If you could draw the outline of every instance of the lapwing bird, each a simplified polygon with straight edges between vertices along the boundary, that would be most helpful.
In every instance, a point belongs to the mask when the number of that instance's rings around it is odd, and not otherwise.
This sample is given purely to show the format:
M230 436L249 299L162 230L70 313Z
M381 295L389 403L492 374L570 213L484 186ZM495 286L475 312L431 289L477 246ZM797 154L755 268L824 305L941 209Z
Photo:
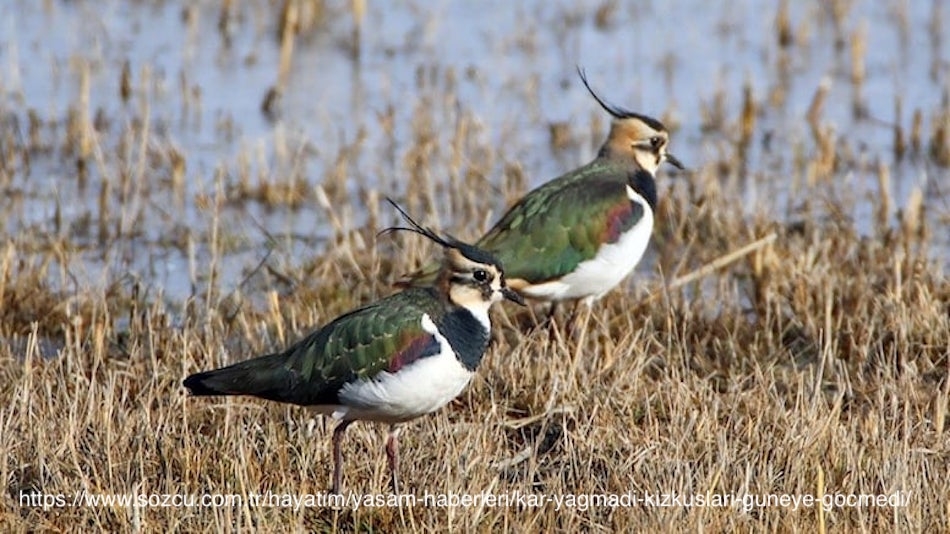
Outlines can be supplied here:
M376 421L391 425L386 445L393 491L398 494L398 424L440 409L461 393L470 381L490 342L489 306L503 298L524 305L522 298L507 286L501 262L489 253L419 225L393 203L412 227L386 230L407 230L424 236L442 246L445 254L433 286L410 288L336 318L285 350L215 370L194 374L186 378L183 384L194 395L246 395L309 407L339 421L333 433L333 493L340 492L342 473L341 443L345 429L356 420Z
M669 133L660 121L607 103L591 88L583 71L578 69L581 80L596 102L613 118L609 134L594 160L531 191L518 201L475 245L497 257L504 265L509 286L525 297L543 301L581 300L590 305L621 282L635 267L644 253L651 235L657 199L655 173L664 160L683 170L681 162L668 152ZM404 286L430 283L436 273L437 266L430 265L399 282Z

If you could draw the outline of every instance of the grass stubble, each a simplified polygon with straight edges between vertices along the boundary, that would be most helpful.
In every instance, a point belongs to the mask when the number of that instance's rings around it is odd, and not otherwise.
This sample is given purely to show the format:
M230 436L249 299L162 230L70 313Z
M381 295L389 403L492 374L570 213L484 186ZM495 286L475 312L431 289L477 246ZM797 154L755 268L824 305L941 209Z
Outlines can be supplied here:
M495 312L495 340L472 385L446 409L406 425L401 478L413 493L675 494L687 499L699 494L908 494L907 507L802 508L670 507L535 507L305 509L252 507L160 508L19 506L20 492L189 494L320 493L329 487L331 425L301 409L248 399L194 400L179 385L187 374L281 347L344 311L391 292L390 281L431 257L430 246L408 236L376 242L376 232L396 219L378 208L391 190L346 188L348 155L361 150L360 140L344 147L321 181L309 188L296 176L217 172L211 190L188 195L181 190L187 150L152 135L148 98L139 98L135 122L98 126L88 111L88 78L79 64L80 96L67 129L44 128L39 117L32 136L3 135L4 184L10 184L32 158L50 154L76 162L89 187L101 187L96 214L43 235L27 228L11 236L0 252L0 476L0 524L11 530L337 530L648 530L673 524L687 529L813 531L820 529L929 531L948 527L947 433L950 293L943 260L933 260L934 220L925 216L930 194L918 191L901 207L887 193L895 160L861 158L821 115L823 84L807 116L814 139L804 139L787 196L796 201L796 213L779 217L767 209L740 211L749 146L755 142L756 105L745 86L741 114L707 122L703 135L718 139L719 154L678 176L661 170L660 202L650 255L631 280L599 302L582 338L564 328L531 330L531 313L507 306ZM479 133L485 121L454 106L450 95L415 109L409 141L391 140L398 174L410 177L401 194L412 213L463 238L474 237L529 187L521 167ZM169 303L145 282L109 272L101 288L76 286L70 276L90 247L108 257L143 221L150 206L168 201L205 207L207 225L148 246L177 248L192 259L198 246L211 261L189 266L194 296L183 303ZM241 284L223 288L216 272L241 241L221 222L224 208L256 203L280 209L319 210L333 232L323 249L293 261L262 255ZM351 427L345 449L344 492L377 493L388 489L382 427L366 423ZM843 184L850 173L875 175L884 194L856 199ZM590 132L560 123L556 143L603 136L603 123L593 119ZM908 151L939 160L940 139L927 151L895 134L895 158ZM843 214L871 201L874 224L868 229ZM796 38L784 19L779 37L783 47ZM940 110L932 119L936 139L948 113ZM367 210L366 225L353 225L352 209ZM147 95L147 72L140 72L138 95ZM439 132L440 113L453 118L452 127Z

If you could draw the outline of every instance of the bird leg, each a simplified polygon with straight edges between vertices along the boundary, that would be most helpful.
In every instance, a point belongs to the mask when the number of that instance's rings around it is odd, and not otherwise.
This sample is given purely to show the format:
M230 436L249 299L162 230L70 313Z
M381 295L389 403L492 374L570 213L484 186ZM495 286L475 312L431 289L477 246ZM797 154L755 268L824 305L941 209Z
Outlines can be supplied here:
M526 325L524 335L527 336L534 332L540 331L546 328L550 328L554 323L554 318L557 308L557 302L552 302L548 307L546 312L542 316L542 311L536 309L532 306L528 306L528 315L530 320L530 324Z
M586 336L592 314L593 299L583 299L583 302L579 302L575 303L570 319L567 326L567 335L577 339L575 352L570 370L570 375L572 382L578 366L583 356L585 350ZM579 326L578 315L583 314L583 323ZM578 309L583 307L584 311Z
M386 447L385 447L390 469L392 491L394 495L399 493L398 469L399 465L398 448L398 438L401 428L396 425L391 425L387 438Z
M558 307L558 301L552 301L548 310L548 312L544 318L540 323L536 323L535 328L539 329L546 327L550 336L554 335L557 328L557 323L555 319Z
M341 448L343 435L346 429L354 421L350 420L343 420L334 428L332 440L334 467L333 481L331 493L336 494L340 494L342 478L342 450Z
M573 332L575 327L575 324L578 318L580 305L580 301L575 301L571 307L571 311L565 323L565 331L566 335L573 336Z

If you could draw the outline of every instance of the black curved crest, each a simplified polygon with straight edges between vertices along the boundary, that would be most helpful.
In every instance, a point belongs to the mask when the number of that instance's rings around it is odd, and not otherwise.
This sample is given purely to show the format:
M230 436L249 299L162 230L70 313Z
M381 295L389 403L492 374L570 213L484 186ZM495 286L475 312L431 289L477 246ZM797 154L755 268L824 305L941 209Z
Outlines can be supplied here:
M614 118L619 120L633 118L639 119L654 129L660 131L666 131L665 126L659 121L653 118L633 112L621 107L609 104L602 99L591 87L587 79L585 71L582 67L577 66L577 72L586 88L599 105Z
M403 209L394 201L388 197L386 199L402 216L405 220L409 223L410 227L390 227L381 231L376 235L382 235L398 231L407 231L421 235L427 238L443 247L457 249L466 257L474 262L492 265L500 267L500 262L490 253L479 248L461 241L447 234L441 236L435 231L429 228L424 227L419 224Z

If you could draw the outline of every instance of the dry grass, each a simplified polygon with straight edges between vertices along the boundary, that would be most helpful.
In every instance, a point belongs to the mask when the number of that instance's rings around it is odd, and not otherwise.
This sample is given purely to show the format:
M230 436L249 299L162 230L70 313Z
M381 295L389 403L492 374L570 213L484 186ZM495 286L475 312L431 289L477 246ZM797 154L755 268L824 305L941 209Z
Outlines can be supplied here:
M31 157L78 159L103 200L85 220L82 215L50 235L26 227L13 232L0 254L0 390L0 523L6 531L96 529L119 531L324 530L636 531L669 529L814 531L818 529L929 531L947 529L950 293L939 222L940 190L913 193L905 206L884 193L867 200L850 190L849 175L864 173L887 185L895 161L868 162L821 118L820 105L810 118L816 137L795 148L794 177L759 176L763 180L787 181L792 215L733 208L743 202L749 139L755 137L754 109L730 118L723 107L704 134L717 141L721 154L693 164L693 173L673 178L664 170L652 253L629 284L603 298L583 330L531 329L530 311L506 307L495 311L495 341L473 384L447 409L407 425L402 438L402 479L412 493L651 494L909 494L907 507L762 508L720 507L424 507L343 509L231 506L201 508L21 506L20 494L133 493L178 494L320 493L327 490L330 476L330 426L298 408L245 399L189 399L180 386L184 375L280 347L347 309L390 292L389 281L427 259L433 250L411 237L376 242L375 232L395 220L379 199L394 192L415 215L469 239L531 185L509 150L488 144L479 130L491 122L446 105L418 106L406 141L393 141L392 162L409 184L347 187L347 169L363 138L329 156L323 181L309 187L289 154L290 173L243 173L253 154L241 154L235 173L218 172L212 190L183 193L180 173L188 151L150 132L147 100L140 99L140 120L103 134L80 109L75 127L61 130L39 126L37 136L2 135L3 184L15 183ZM227 222L225 211L261 204L277 209L318 206L331 232L325 247L301 257L286 251L282 235L269 241L275 255L259 254L239 284L221 284L220 270L246 242ZM209 255L209 262L191 261L192 298L170 303L150 283L107 270L99 287L73 283L90 250L105 257L124 251L135 238L193 257L196 246ZM361 422L347 431L344 490L364 494L389 491L381 428ZM156 242L132 231L159 202L174 214L176 201L205 207L207 228L181 229L174 225ZM590 132L562 124L566 138L601 137L604 124L595 122ZM848 216L870 201L871 222ZM729 262L716 260L772 234ZM355 224L353 213L365 213L366 224ZM747 132L722 140L722 130ZM613 3L603 4L608 25Z

